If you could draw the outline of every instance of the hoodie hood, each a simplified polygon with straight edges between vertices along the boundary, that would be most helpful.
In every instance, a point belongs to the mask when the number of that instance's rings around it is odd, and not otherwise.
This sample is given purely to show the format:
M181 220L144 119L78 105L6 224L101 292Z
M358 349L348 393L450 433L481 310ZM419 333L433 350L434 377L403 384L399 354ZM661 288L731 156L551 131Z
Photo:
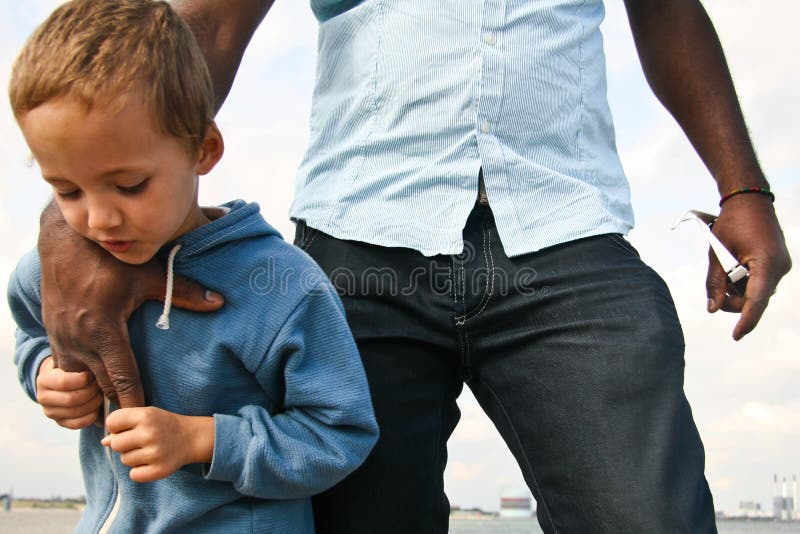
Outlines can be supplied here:
M235 200L218 206L228 213L221 217L195 229L163 247L159 253L160 259L165 260L175 245L180 244L181 248L175 259L175 266L179 267L203 255L213 249L236 241L258 237L274 236L282 240L281 234L260 216L260 206L256 203L249 203L242 200Z

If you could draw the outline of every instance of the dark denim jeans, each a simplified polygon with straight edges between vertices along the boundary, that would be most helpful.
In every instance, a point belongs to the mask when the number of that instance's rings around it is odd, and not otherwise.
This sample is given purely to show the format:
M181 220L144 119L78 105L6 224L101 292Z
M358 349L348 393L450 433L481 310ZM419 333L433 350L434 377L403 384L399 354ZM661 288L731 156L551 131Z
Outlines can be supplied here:
M635 249L616 233L583 239L519 257L505 257L489 206L476 204L464 230L465 250L461 255L426 258L416 251L336 239L299 223L295 241L321 265L339 291L368 375L381 437L365 464L340 484L313 499L317 528L319 533L447 533L449 504L442 487L448 439L460 418L456 400L466 382L510 448L538 504L538 519L545 532L603 533L716 533L712 499L704 475L704 451L683 391L684 345L681 328L668 290L661 278L641 261Z

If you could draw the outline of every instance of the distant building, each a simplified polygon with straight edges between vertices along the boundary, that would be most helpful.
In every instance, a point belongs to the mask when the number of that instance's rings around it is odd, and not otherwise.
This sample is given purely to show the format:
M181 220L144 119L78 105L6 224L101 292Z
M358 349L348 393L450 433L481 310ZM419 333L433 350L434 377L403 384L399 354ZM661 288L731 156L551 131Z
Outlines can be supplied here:
M760 512L762 509L761 504L753 501L740 501L739 506L739 511L750 512Z
M512 518L529 517L532 515L531 496L527 490L511 489L502 491L500 499L500 509L499 516L505 518Z
M731 517L742 518L748 518L757 519L771 517L762 507L760 503L752 501L741 501L737 510Z
M796 520L800 519L797 506L797 488L796 477L793 477L792 488L792 496L788 495L787 481L784 477L779 491L778 479L778 475L774 474L774 485L775 489L773 499L773 517L782 520Z

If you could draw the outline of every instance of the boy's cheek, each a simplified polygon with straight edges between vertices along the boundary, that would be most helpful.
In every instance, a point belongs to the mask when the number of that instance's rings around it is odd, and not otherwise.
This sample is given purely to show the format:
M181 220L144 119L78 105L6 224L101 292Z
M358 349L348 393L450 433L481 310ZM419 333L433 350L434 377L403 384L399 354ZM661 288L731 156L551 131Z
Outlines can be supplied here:
M59 200L57 193L55 196L56 202L66 222L75 232L88 239L86 228L86 212L75 205L77 201L69 201Z

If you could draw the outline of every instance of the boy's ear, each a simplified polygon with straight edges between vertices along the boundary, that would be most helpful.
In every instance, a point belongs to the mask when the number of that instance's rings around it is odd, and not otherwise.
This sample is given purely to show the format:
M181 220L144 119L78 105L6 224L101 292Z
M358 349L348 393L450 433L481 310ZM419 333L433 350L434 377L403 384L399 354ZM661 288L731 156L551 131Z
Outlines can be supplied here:
M221 134L214 121L210 121L205 137L199 150L197 165L197 175L204 175L211 171L221 158L224 152L224 142Z

